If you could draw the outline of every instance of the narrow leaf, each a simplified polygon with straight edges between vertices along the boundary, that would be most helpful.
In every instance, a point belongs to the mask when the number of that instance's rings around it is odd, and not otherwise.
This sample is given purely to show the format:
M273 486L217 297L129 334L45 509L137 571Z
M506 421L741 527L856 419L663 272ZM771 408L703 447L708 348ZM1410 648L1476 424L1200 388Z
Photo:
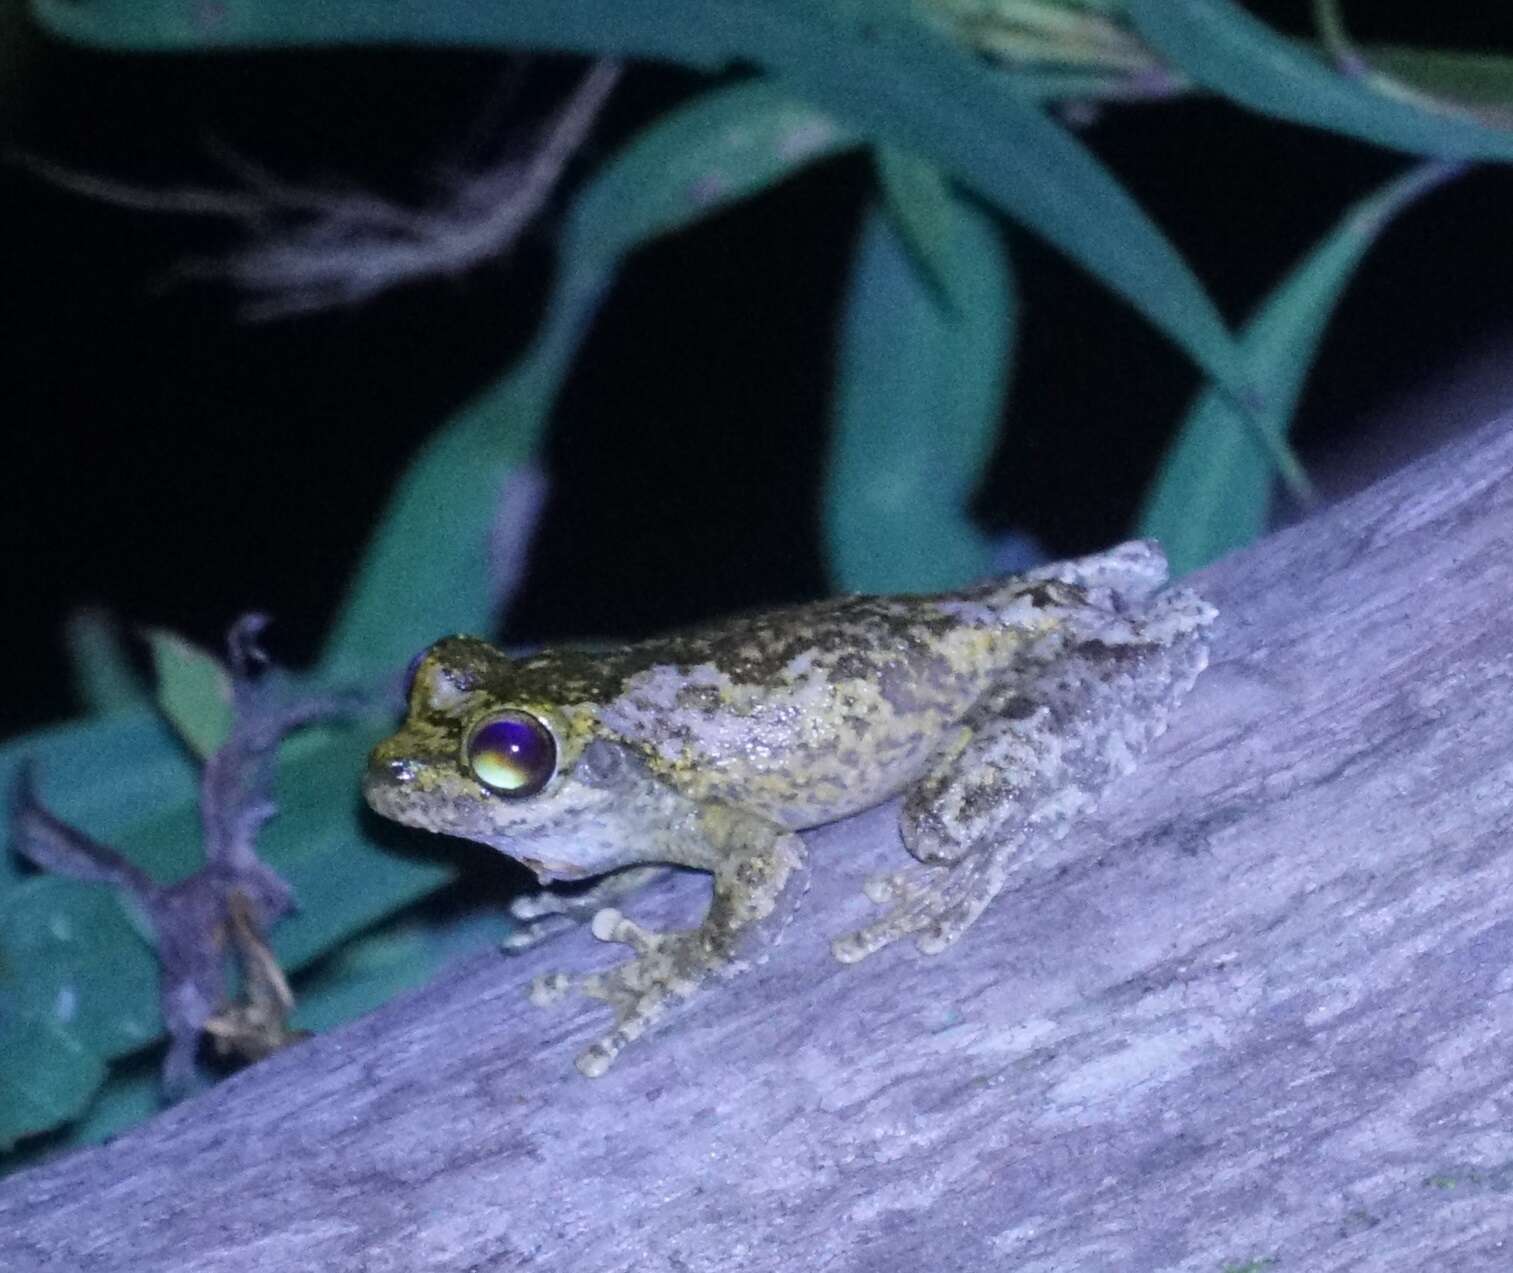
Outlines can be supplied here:
M1010 359L1015 303L1007 261L991 218L961 199L952 204L948 237L937 253L947 271L945 298L924 280L893 220L876 208L869 213L860 240L845 313L825 505L825 530L832 575L839 588L867 592L925 591L959 586L990 571L991 545L969 518L967 504L996 438Z
M145 632L157 678L156 699L159 707L193 754L202 759L212 754L229 736L232 723L232 695L230 678L222 664L210 654L173 633L162 629L150 629Z
M9 845L21 766L30 763L41 798L49 810L103 841L117 845L124 831L165 809L193 806L197 793L197 768L159 712L145 708L34 731L0 744L0 801L7 806L0 822L0 898L13 883L29 877ZM187 824L187 842L166 844L151 862L137 858L137 864L164 881L190 869L198 849L197 828L192 818Z
M1370 64L1421 89L1472 105L1506 108L1513 105L1513 57L1503 53L1462 50L1429 49L1368 44L1361 49Z
M1245 396L1233 340L1214 304L1180 256L1110 172L1071 134L1017 94L1000 73L897 4L865 0L519 0L503 5L460 0L374 5L364 0L274 0L201 12L176 0L33 0L38 17L60 35L117 48L259 47L387 42L513 47L672 60L706 71L737 63L754 64L813 106L872 140L911 149L1040 235L1126 300L1232 392Z
M1257 538L1265 528L1275 468L1253 434L1258 427L1280 441L1289 431L1296 402L1328 318L1359 262L1388 222L1417 196L1443 181L1455 170L1442 165L1424 165L1409 172L1352 207L1338 225L1270 295L1242 331L1241 344L1249 373L1264 395L1264 407L1248 425L1224 396L1210 389L1199 397L1164 459L1140 512L1138 534L1160 538L1176 573L1189 571Z
M540 429L515 404L519 371L485 392L428 442L403 475L371 540L328 637L319 670L327 681L353 680L398 666L431 640L451 632L487 632L495 605L490 576L490 525L511 475L528 461Z
M585 189L568 221L567 253L574 260L592 260L602 269L655 237L678 230L774 186L811 164L862 144L858 133L806 104L782 85L759 79L750 79L705 93L662 117L624 145Z
M910 152L889 146L878 146L872 152L886 210L928 284L936 290L938 300L946 300L950 282L952 248L951 243L955 221L954 198L949 183L935 167Z
M73 679L75 700L86 714L105 715L143 704L148 698L148 691L125 649L119 627L108 613L98 608L83 608L71 614L65 624L64 637Z
M1492 128L1449 106L1439 110L1379 91L1358 78L1345 75L1300 44L1289 41L1229 0L1129 0L1128 13L1136 28L1150 44L1205 87L1251 109L1281 119L1316 126L1412 154L1451 159L1513 160L1513 132Z
M665 117L625 146L578 195L565 230L559 275L541 327L520 362L431 441L407 471L366 553L322 657L322 672L329 678L353 677L400 665L418 649L447 632L486 632L492 624L499 567L490 550L524 553L528 543L491 544L490 526L511 526L514 540L525 535L500 498L531 498L521 481L548 422L560 385L622 256L636 246L768 187L805 166L852 143L848 134L766 82L751 81L709 93Z

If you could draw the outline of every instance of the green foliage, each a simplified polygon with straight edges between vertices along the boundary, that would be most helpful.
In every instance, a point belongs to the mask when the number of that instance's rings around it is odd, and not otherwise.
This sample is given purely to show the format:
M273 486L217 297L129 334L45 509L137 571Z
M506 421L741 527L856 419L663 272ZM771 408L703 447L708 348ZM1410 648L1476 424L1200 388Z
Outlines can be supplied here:
M1461 51L1428 50L1393 46L1367 46L1363 53L1370 64L1414 87L1474 107L1506 107L1513 99L1513 60L1505 56Z
M1139 533L1161 539L1177 575L1256 539L1264 530L1272 486L1273 459L1232 400L1212 388L1202 393L1165 457L1139 516ZM1426 165L1400 177L1350 209L1338 225L1268 297L1241 333L1241 346L1250 375L1264 395L1251 422L1276 440L1285 438L1305 376L1330 314L1359 262L1391 219L1420 193L1444 180L1449 170L1440 165Z
M156 676L156 699L159 709L195 757L204 761L227 739L232 725L232 694L230 677L223 665L210 654L173 633L160 629L149 629L146 634Z
M107 1074L100 1056L84 1047L69 1029L48 1016L35 1018L8 1009L0 1018L0 1053L6 1060L0 1071L0 1107L5 1116L0 1129L0 1150L8 1150L21 1137L46 1131L80 1117Z
M1266 300L1237 341L1173 245L1106 168L1044 105L1048 99L1117 100L1148 82L1167 94L1194 83L1252 110L1432 159L1507 161L1513 138L1466 113L1338 74L1307 47L1282 39L1229 0L1140 0L1006 5L990 42L959 0L558 0L187 4L182 0L32 0L33 15L54 34L112 51L295 48L403 42L657 59L726 78L662 117L601 164L574 193L561 230L557 279L540 328L524 354L417 455L374 534L310 684L318 691L391 678L413 651L443 631L487 631L500 599L496 556L525 553L527 475L598 304L629 253L847 150L869 150L879 182L861 229L841 321L824 526L835 581L848 589L919 590L963 582L987 569L988 549L966 508L997 438L1017 317L1003 217L1046 239L1172 339L1211 379L1166 460L1141 520L1188 567L1260 534L1276 473L1296 468L1285 442L1292 410L1330 309L1383 223L1446 168L1416 171L1360 204ZM105 1135L154 1106L158 1079L150 1052L162 1035L150 931L109 889L35 875L0 846L0 1144L45 1131L64 1144ZM280 751L277 813L258 850L293 887L302 909L271 933L278 960L303 976L299 1023L320 1029L421 981L440 960L491 938L499 921L475 917L443 927L407 909L454 878L447 851L362 815L355 778L386 720L309 729ZM33 762L47 807L168 884L201 863L197 763L224 737L229 717L223 675L214 660L164 633L151 637L158 710L145 703L128 663L102 626L75 628L75 669L89 717L0 746L0 791L14 790L19 764ZM1392 49L1381 65L1429 84L1474 85L1484 101L1513 80L1506 60Z
M959 266L954 244L956 218L956 194L940 170L911 152L882 144L874 149L873 157L883 205L919 273L935 293L937 301L946 306L951 305L952 275Z
M755 65L775 82L869 140L911 149L1070 256L1136 308L1218 379L1241 391L1234 345L1213 303L1169 242L1101 162L1063 127L1006 88L998 73L900 5L871 0L518 0L508 5L480 5L471 0L446 0L430 5L373 6L362 0L332 0L319 6L288 0L219 11L213 23L169 0L33 0L38 17L63 35L115 48L269 47L379 41L514 47L665 59L706 70L734 64Z
M117 628L109 615L97 609L85 608L70 615L65 625L64 638L73 679L75 701L84 714L103 715L142 705L148 693L122 645Z
M1014 315L1012 284L996 224L965 200L953 199L930 227L933 287L892 218L878 209L869 214L858 249L841 338L825 510L826 543L834 580L840 589L868 592L927 591L962 585L989 572L991 553L987 539L968 517L967 502L996 437L1010 355Z
M0 1141L9 1141L74 1117L88 1102L82 1076L104 1079L106 1065L157 1041L162 1036L151 935L110 889L26 872L8 849L0 855L0 1032L8 1042L0 1052L0 1090L27 1091L27 1102L0 1100ZM445 855L394 851L412 840L375 827L361 811L354 784L369 749L387 729L387 721L311 731L283 749L277 786L281 810L258 841L264 858L292 884L302 909L273 932L273 947L284 967L296 970L451 879L455 870ZM51 810L101 841L114 845L162 884L178 880L201 864L197 776L179 741L161 720L143 710L28 735L0 748L0 788L12 790L20 762L34 762L43 799ZM51 1123L35 1124L39 1109L67 1110ZM144 1071L139 1081L156 1089L157 1073Z
M1484 125L1463 112L1390 96L1357 78L1339 74L1318 56L1284 39L1231 0L1128 0L1128 13L1137 31L1155 48L1202 85L1250 109L1282 120L1319 127L1413 155L1449 159L1505 161L1513 159L1513 133Z

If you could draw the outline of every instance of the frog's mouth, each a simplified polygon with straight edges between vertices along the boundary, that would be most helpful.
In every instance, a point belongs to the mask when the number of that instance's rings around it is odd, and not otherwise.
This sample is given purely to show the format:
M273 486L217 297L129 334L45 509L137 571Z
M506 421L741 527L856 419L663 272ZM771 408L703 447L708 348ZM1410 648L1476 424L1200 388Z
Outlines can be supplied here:
M585 878L590 873L580 867L574 867L519 855L515 850L495 843L493 847L498 848L514 857L535 874L539 882L544 885L559 881L571 881Z

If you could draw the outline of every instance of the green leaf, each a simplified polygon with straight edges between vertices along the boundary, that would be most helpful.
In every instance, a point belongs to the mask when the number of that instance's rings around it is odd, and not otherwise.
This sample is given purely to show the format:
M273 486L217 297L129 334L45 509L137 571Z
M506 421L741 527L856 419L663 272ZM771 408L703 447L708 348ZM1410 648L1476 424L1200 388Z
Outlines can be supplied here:
M832 575L839 588L864 592L929 591L959 586L989 572L990 544L968 517L967 503L994 444L1006 386L1015 314L1015 299L1007 260L992 219L963 200L952 203L949 232L938 254L947 272L945 299L924 280L892 219L876 209L869 212L857 251L842 332L834 427L826 486L825 533Z
M365 44L410 44L449 47L528 46L589 55L613 54L680 61L704 70L717 71L731 59L729 34L721 27L733 23L738 30L772 20L762 12L768 0L756 0L750 19L741 19L739 0L627 0L619 5L601 0L537 0L533 3L485 4L472 0L390 0L379 6L364 0L256 0L201 7L178 0L29 0L34 19L52 34L101 49L143 52L188 51L242 47L279 48Z
M275 0L202 10L171 0L34 0L38 17L61 35L118 48L256 47L385 42L532 48L613 56L662 58L708 71L738 63L754 64L809 103L873 141L909 148L1040 235L1124 298L1230 390L1244 397L1235 345L1214 304L1179 255L1111 173L1071 134L1019 97L998 72L896 5L867 0L526 0L497 5L458 0L374 5L365 0Z
M159 707L194 755L203 760L219 748L229 735L232 727L232 689L229 675L223 665L213 656L174 633L160 629L149 629L145 632L157 678L156 697Z
M707 92L663 116L623 146L586 187L569 218L565 255L598 273L610 268L626 253L658 236L677 231L780 183L814 163L862 144L859 134L798 100L790 90L766 80L751 79Z
M152 1117L163 1107L160 1058L153 1050L146 1050L112 1065L109 1074L78 1121L72 1124L58 1148L98 1143Z
M100 1057L79 1043L68 1029L50 1017L33 1017L0 1010L0 1139L0 1150L7 1149L22 1137L46 1131L82 1114L106 1074Z
M132 827L157 819L165 810L186 809L187 843L164 843L138 864L165 883L193 869L198 847L196 813L198 773L195 765L158 711L144 708L39 730L0 744L0 803L5 804L5 818L0 823L0 894L23 877L19 858L7 848L10 831L9 806L22 762L33 763L42 800L51 811L97 838L113 844Z
M888 146L879 146L873 151L874 163L880 180L885 208L928 284L936 290L938 300L947 300L950 284L952 248L951 243L955 222L954 197L949 184L937 168L909 152Z
M1441 165L1425 165L1410 171L1352 207L1338 225L1269 296L1242 331L1241 344L1250 374L1264 395L1264 407L1248 425L1224 396L1210 389L1199 397L1165 457L1141 509L1138 534L1161 540L1176 574L1187 572L1259 537L1264 530L1271 497L1274 466L1252 431L1257 426L1279 441L1286 436L1303 382L1330 314L1363 256L1394 215L1420 194L1442 182L1453 170Z
M323 679L333 682L356 680L398 666L434 639L452 632L487 633L492 620L496 594L490 572L490 523L496 515L504 518L510 478L529 460L540 432L515 402L518 373L505 378L473 402L426 444L404 473L369 544L335 620L318 667Z
M118 626L109 614L97 608L83 608L71 614L65 624L64 640L72 673L76 702L87 714L106 715L145 703L149 695L122 642Z
M156 961L137 925L125 912L116 890L46 875L35 875L0 895L0 998L26 1016L54 1019L76 1039L102 1057L122 1055L153 1041L161 1031L156 999L158 982ZM0 1054L0 1070L9 1067L11 1059Z
M1434 49L1369 44L1362 47L1362 54L1370 64L1418 88L1470 105L1505 107L1513 103L1513 57L1500 53Z
M1381 91L1336 70L1301 45L1285 39L1230 0L1128 0L1129 16L1144 39L1205 87L1262 114L1330 130L1412 154L1450 159L1513 160L1513 133L1491 128L1452 108L1434 109Z
M748 82L709 93L658 121L625 146L580 193L567 220L557 281L542 325L519 363L433 440L409 468L379 527L333 629L321 665L326 677L337 680L396 666L432 640L448 632L485 632L491 625L495 594L490 567L490 526L501 520L500 496L528 462L546 428L556 396L600 298L626 252L657 235L679 228L780 181L808 164L853 143L845 132L764 82Z

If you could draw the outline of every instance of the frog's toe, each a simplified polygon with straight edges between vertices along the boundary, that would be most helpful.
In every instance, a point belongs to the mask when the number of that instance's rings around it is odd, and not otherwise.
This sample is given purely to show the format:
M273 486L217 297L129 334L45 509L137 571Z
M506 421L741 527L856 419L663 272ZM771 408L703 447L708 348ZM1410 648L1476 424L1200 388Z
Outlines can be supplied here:
M880 918L850 933L834 939L831 944L832 955L843 963L857 962L896 941L917 931L924 921L918 912L917 896L906 892L896 892L890 896L872 899L876 901L894 901L892 908Z
M516 917L526 920L511 931L500 941L500 948L510 952L517 952L526 950L553 936L577 926L577 921L562 914L551 914L538 917Z
M504 949L514 951L526 949L594 917L603 909L606 902L640 889L670 872L667 866L656 865L628 868L607 876L582 891L566 894L547 889L512 899L508 912L518 925L501 943Z
M530 1000L539 1007L553 1004L572 992L606 1003L614 1012L616 1024L576 1057L575 1065L587 1078L602 1075L625 1046L640 1036L664 1013L674 997L663 987L647 984L642 960L636 959L602 973L579 975L558 972L539 976L531 983Z
M614 1025L576 1058L577 1069L590 1078L602 1074L625 1046L641 1036L669 1010L694 992L716 964L714 948L696 930L692 932L659 933L645 928L611 908L604 908L595 916L591 931L601 940L628 945L636 956L605 971L582 975L555 973L537 977L532 984L530 998L539 1007L557 1002L571 991L605 1003L614 1013Z
M637 956L653 958L668 939L663 935L648 929L624 915L616 908L606 907L596 911L591 924L591 931L594 937L601 941L628 945Z
M985 851L943 869L907 870L870 879L864 889L871 901L890 907L887 913L872 923L832 942L832 953L843 962L855 962L901 938L912 936L923 954L937 954L950 945L970 927L1005 884L1010 853Z
M558 972L539 975L533 979L529 991L529 997L534 1006L543 1007L556 1002L565 996L574 986L575 978L570 974Z
M886 905L908 896L917 885L912 885L912 878L915 873L907 870L875 874L867 879L863 886L864 895L875 905Z
M976 921L991 899L991 894L971 896L932 908L932 913L922 919L915 936L916 947L922 954L931 955L940 953L953 943Z

